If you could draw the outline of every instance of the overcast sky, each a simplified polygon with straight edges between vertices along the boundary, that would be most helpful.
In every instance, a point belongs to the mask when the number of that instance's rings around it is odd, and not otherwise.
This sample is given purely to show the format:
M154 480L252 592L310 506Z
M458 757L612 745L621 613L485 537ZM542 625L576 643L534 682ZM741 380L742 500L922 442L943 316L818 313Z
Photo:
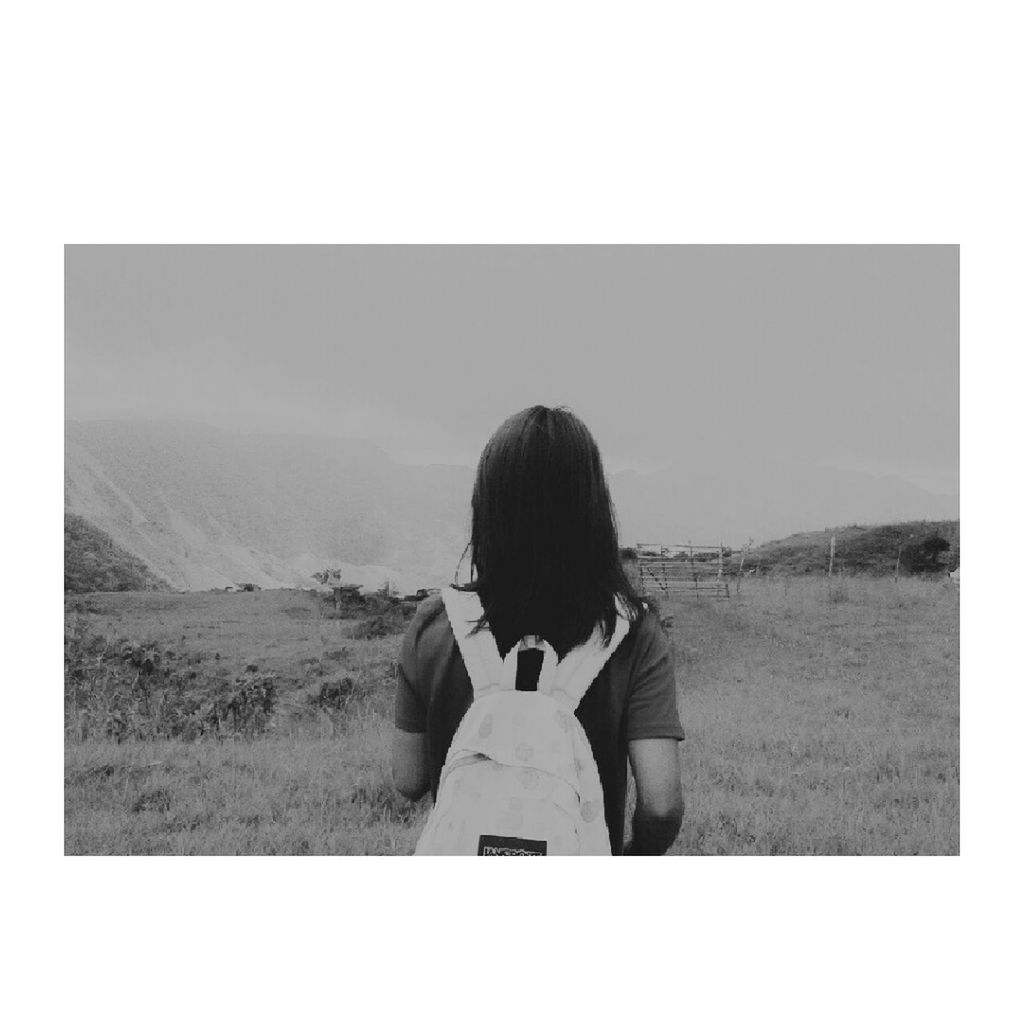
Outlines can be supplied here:
M372 439L401 461L455 461L473 464L488 436L506 415L533 403L569 405L592 427L610 468L649 468L681 458L812 462L901 476L936 492L954 493L958 486L958 250L954 247L770 246L748 247L279 247L75 247L66 249L66 414L70 419L183 417L238 429L334 434Z

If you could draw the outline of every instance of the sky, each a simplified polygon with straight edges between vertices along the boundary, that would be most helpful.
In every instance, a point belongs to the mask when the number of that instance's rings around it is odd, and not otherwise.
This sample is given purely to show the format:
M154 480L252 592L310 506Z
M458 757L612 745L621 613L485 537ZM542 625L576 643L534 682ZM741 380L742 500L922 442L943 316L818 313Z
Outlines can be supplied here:
M773 461L819 464L901 477L940 494L959 491L959 251L950 246L72 246L66 252L65 410L69 419L184 418L244 431L330 434L371 439L399 461L474 464L485 441L506 416L531 404L567 405L589 425L610 469L653 469L677 461L738 464Z

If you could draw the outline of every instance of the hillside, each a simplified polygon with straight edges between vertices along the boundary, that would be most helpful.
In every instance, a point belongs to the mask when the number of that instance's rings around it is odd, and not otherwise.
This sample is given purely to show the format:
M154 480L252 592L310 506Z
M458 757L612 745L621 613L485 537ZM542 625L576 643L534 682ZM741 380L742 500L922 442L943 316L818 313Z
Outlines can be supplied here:
M65 424L65 511L84 517L176 589L213 589L250 581L263 587L310 585L310 573L330 567L340 569L345 580L373 588L390 578L403 592L449 582L467 541L473 470L464 466L407 466L392 461L382 450L365 441L290 435L251 435L185 422L108 421ZM917 519L951 520L959 514L956 496L933 495L901 480L811 466L740 462L705 464L690 459L652 474L625 471L609 476L623 542L744 544L749 537L780 537L831 522L881 523Z
M79 516L66 513L64 525L65 566L64 573L64 590L71 593L159 590L170 590L168 584L151 573L145 564L118 546L102 531Z
M413 589L449 578L463 546L472 471L456 467L413 467L393 464L383 452L366 442L314 437L245 435L184 422L73 422L65 425L65 508L97 525L119 545L181 590L216 588L250 581L265 587L310 585L310 573L328 566L343 568L351 580L374 586L390 575L399 586Z
M836 553L833 571L876 575L893 574L897 551L902 543L900 571L905 574L942 572L959 564L959 520L918 521L872 526L851 526L796 534L752 548L746 556L746 565L777 573L826 572L828 568L830 540L834 532L836 539Z

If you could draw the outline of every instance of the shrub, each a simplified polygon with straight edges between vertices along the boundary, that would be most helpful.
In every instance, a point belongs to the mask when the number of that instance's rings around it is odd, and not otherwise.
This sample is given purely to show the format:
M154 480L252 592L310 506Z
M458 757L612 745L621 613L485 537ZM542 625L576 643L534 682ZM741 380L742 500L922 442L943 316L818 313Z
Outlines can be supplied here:
M236 680L236 686L214 700L206 711L206 723L219 734L228 731L234 734L250 736L263 732L268 726L275 710L278 698L275 681L264 677L257 676Z
M906 545L903 550L901 558L901 569L909 573L930 573L946 571L947 567L945 563L939 561L939 556L949 551L951 546L949 541L936 533L919 542Z
M310 697L311 703L323 710L343 710L354 694L355 688L352 678L346 676L340 680L328 680L323 682L318 692Z
M408 616L401 607L396 606L381 614L375 615L358 623L353 630L352 637L358 639L372 639L396 634L404 631Z
M90 636L81 625L73 627L65 636L65 731L81 740L102 735L116 740L170 738L193 740L205 735L258 735L270 726L278 701L276 680L259 674L254 665L234 681L207 677L190 667L189 659L170 651L160 651L155 645L135 644Z

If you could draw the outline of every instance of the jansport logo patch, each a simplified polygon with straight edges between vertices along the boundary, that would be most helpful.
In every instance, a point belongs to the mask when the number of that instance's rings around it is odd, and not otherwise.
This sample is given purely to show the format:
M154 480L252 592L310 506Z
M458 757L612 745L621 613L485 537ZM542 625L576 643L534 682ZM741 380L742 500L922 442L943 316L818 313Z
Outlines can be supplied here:
M487 835L481 835L478 846L478 856L546 856L547 842L542 841L510 837Z

